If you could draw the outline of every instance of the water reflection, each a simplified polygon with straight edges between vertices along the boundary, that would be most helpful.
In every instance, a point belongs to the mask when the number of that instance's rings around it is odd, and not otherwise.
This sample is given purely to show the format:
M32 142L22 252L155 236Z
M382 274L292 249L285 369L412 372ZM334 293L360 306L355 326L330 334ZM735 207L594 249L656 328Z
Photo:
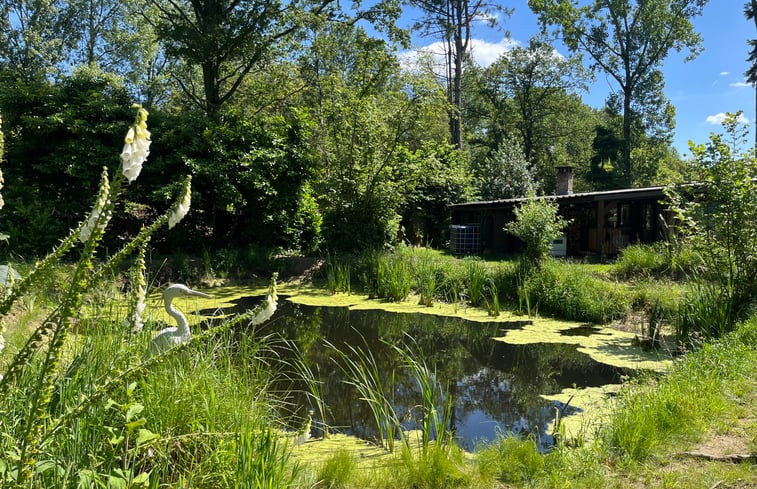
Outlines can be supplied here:
M345 307L312 307L281 301L274 317L266 326L265 332L275 331L297 344L304 361L323 381L324 400L329 409L326 423L367 440L376 439L373 415L364 401L360 401L353 388L345 383L335 352L325 346L324 339L347 353L349 344L372 352L387 385L393 384L395 409L400 414L410 413L421 402L418 388L396 352L386 344L402 344L409 334L424 353L426 363L436 370L442 385L448 385L455 402L452 425L461 446L472 450L477 442L492 440L499 432L534 433L545 447L552 441L546 432L547 425L554 419L555 408L565 408L564 415L576 413L576 408L545 400L539 395L556 393L567 387L587 387L619 382L622 370L595 362L586 355L576 351L575 345L557 344L511 345L491 339L503 335L503 327L522 327L522 324L482 323L425 314L402 314L376 310L350 310ZM295 405L302 406L304 399L292 399ZM412 428L412 418L404 428ZM248 302L239 306L250 307Z

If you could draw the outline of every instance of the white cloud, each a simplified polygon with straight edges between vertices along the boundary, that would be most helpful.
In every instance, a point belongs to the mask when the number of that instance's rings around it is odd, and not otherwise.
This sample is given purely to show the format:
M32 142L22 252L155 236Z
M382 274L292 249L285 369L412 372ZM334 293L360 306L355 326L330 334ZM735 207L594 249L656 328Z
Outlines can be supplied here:
M706 123L713 125L721 125L725 120L726 114L722 112L721 113L710 115L706 118ZM740 114L738 118L738 122L744 124L748 124L750 120L742 114Z
M730 74L728 71L722 71L721 73L720 71L720 76L726 76Z
M445 64L445 45L442 41L433 43L410 51L406 51L399 54L400 63L403 68L407 70L417 70L423 65L432 67L436 73L443 73ZM500 42L493 43L479 39L471 39L470 52L473 60L478 66L487 67L495 61L503 54L513 48L521 45L520 41L504 38Z
M749 87L753 86L752 85L746 82L735 82L730 84L731 87L740 88Z

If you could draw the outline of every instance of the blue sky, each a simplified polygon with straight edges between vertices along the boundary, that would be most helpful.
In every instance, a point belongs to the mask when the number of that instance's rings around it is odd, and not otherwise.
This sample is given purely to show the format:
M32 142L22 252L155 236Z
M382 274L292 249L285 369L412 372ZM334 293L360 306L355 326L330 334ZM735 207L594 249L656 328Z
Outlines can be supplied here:
M747 68L746 58L748 54L747 38L757 38L754 24L746 20L743 14L743 0L710 0L702 16L694 19L695 28L703 38L703 52L693 60L684 63L685 53L670 53L663 66L666 83L666 94L676 108L676 125L674 145L684 157L689 156L688 140L698 143L707 142L710 132L721 132L722 126L718 123L724 113L742 110L746 119L753 125L755 118L755 92L752 86L744 84L744 73ZM510 18L500 18L500 30L491 29L482 24L475 27L473 32L474 44L473 57L481 64L488 64L514 43L525 45L530 37L538 32L537 20L528 7L527 0L509 0L502 4L515 10ZM582 94L584 102L595 107L602 107L609 91L617 88L613 80L599 71L588 93ZM414 37L414 48L422 48L432 44L435 39ZM409 25L418 14L407 10L403 17L403 23ZM558 46L557 50L564 54L568 54L565 49ZM510 38L505 40L505 31L510 32Z

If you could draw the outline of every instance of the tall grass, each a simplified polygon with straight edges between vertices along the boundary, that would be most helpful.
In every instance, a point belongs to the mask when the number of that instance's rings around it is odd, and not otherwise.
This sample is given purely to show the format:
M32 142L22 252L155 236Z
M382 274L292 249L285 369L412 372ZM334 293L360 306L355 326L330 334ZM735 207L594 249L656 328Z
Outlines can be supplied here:
M410 344L398 345L386 343L396 351L407 369L409 370L416 381L419 389L421 400L419 406L421 410L421 423L422 441L421 446L424 452L428 450L431 440L435 440L435 445L439 447L445 447L451 444L453 437L451 430L452 413L454 408L454 400L447 389L442 387L435 370L430 368L425 361L423 352L419 350L410 337Z
M524 277L521 292L521 301L526 304L529 310L538 309L539 313L544 313L570 320L603 323L623 317L629 312L631 304L631 298L622 285L597 278L586 272L553 260L546 260L540 268L534 268Z
M707 431L713 418L725 409L734 393L742 392L746 384L757 375L757 357L751 341L757 340L757 318L741 326L739 331L726 336L716 343L707 343L699 350L692 352L676 363L670 372L663 377L646 376L632 382L623 389L617 399L617 406L601 434L601 439L608 452L622 460L642 461L659 449L674 446L681 440L695 440Z
M327 346L336 354L335 361L346 377L345 382L355 388L360 399L368 404L372 414L378 435L378 442L385 448L391 452L395 450L395 438L403 436L399 418L395 410L392 393L393 389L393 373L388 380L386 375L382 375L372 352L357 345L347 345L347 351L340 350L331 343L326 342Z
M237 437L236 443L237 447L236 479L235 488L244 489L278 489L292 487L300 471L300 464L292 458L290 446L268 425L247 425L242 428Z
M430 250L425 249L421 249L413 252L413 265L412 269L413 277L417 292L420 296L419 303L426 306L432 306L437 295L437 291L439 284L439 280L441 273L441 268L438 260Z
M485 297L485 290L490 281L489 271L486 265L482 260L471 258L467 258L463 260L465 270L467 293L470 304L474 306L480 305L483 301Z
M681 296L677 315L674 322L676 333L679 343L685 344L700 343L704 340L709 340L720 337L733 329L735 314L733 310L734 302L728 291L723 289L720 285L700 279L688 285Z
M378 297L387 299L391 301L400 302L406 299L411 292L413 283L410 263L406 254L397 253L383 255L378 258L376 274L377 292Z
M330 293L334 294L338 292L351 293L351 289L350 266L348 262L338 260L334 257L329 257L329 258L326 264L326 273L327 287Z

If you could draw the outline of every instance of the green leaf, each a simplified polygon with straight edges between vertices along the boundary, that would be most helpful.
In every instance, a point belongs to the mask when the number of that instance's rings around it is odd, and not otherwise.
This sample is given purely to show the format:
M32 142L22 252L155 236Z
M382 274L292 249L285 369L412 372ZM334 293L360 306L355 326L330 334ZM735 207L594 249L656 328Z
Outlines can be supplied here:
M146 420L145 418L141 418L139 419L125 424L128 433L132 433L135 429L145 425L146 424Z
M149 481L149 472L143 472L134 477L132 481L132 485L136 486L137 485L146 485Z
M138 429L137 434L136 442L137 446L140 446L151 441L158 439L159 435L152 432L146 429Z
M126 421L129 422L137 415L141 413L144 409L144 406L136 403L129 406L126 413Z
M108 478L108 489L127 489L127 482L126 478L122 475L110 475ZM121 472L119 469L115 472Z
M112 437L108 440L111 445L114 446L118 445L123 442L124 438L124 436L119 436L117 437Z

